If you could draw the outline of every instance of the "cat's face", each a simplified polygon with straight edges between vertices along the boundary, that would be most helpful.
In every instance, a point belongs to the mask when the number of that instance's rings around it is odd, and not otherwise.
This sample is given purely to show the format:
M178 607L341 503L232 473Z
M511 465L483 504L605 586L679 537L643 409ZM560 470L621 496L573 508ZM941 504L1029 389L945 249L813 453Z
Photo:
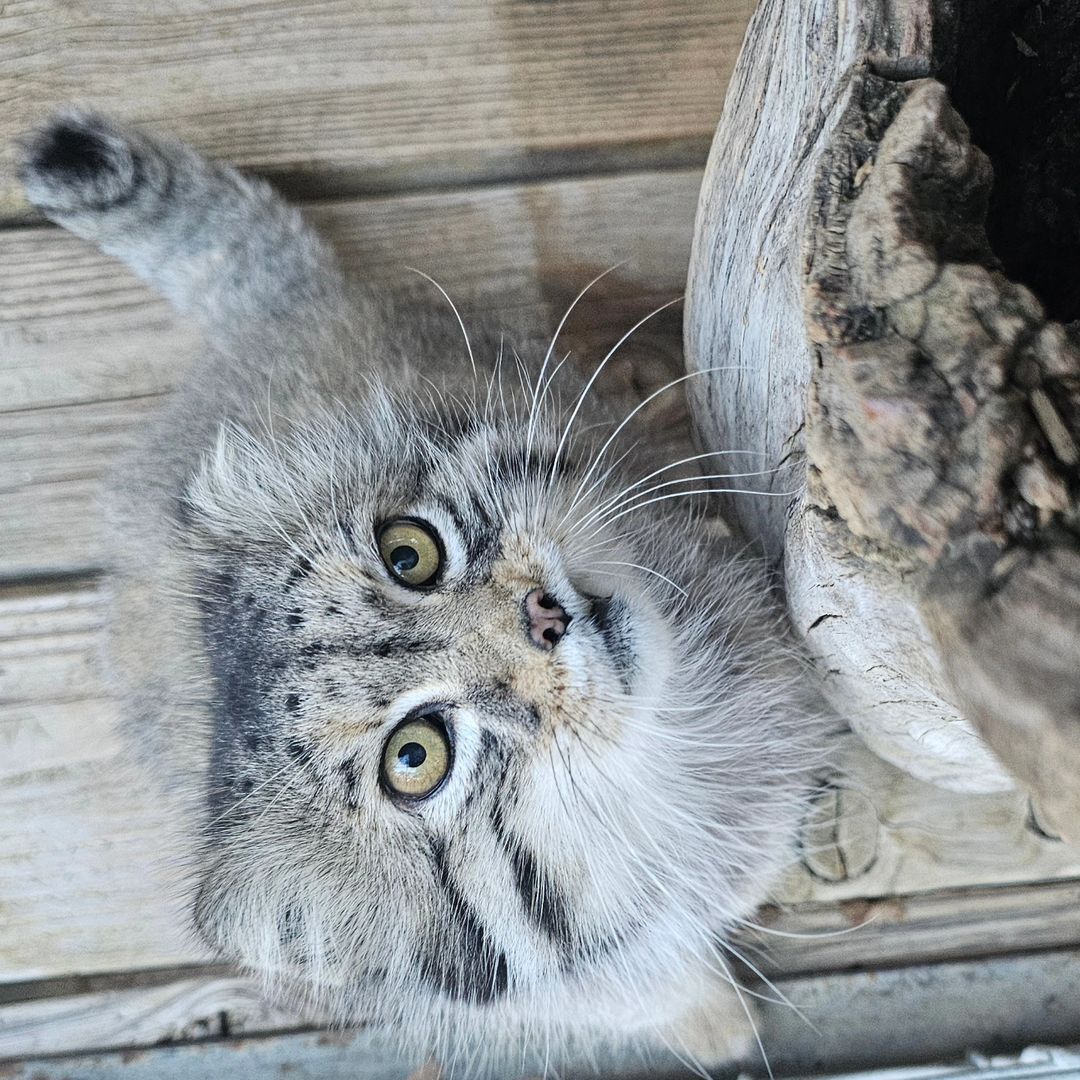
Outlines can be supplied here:
M628 976L646 984L678 974L677 956L708 950L710 936L759 898L755 870L775 861L779 834L796 800L783 761L762 758L773 707L795 715L793 688L761 672L762 650L740 646L734 624L760 618L761 600L712 545L706 527L685 513L650 511L602 526L630 472L593 469L586 451L510 421L469 423L450 432L382 403L354 424L328 421L320 433L289 436L277 447L234 436L224 442L189 497L199 527L203 622L216 695L209 818L197 917L203 932L222 949L287 984L301 983L323 1005L351 1019L428 1024L456 1009L505 1015L527 1008L538 1025ZM681 578L686 597L658 576Z

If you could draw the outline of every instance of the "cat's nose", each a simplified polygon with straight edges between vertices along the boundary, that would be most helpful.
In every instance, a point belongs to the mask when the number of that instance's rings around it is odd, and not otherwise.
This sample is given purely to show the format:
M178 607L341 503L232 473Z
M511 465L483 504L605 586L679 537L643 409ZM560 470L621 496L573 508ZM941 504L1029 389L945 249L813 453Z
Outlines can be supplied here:
M524 610L529 629L530 640L539 647L548 651L552 650L564 636L571 621L571 617L552 595L537 587L528 593L524 601Z

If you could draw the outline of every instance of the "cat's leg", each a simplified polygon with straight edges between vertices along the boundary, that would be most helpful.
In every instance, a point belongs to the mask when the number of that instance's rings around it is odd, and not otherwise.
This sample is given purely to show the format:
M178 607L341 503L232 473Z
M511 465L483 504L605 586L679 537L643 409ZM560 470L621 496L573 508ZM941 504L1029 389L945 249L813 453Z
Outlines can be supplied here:
M660 1043L669 1050L693 1065L710 1070L737 1062L744 1063L757 1059L758 1049L756 1032L757 1014L751 997L718 972L710 969L691 974L677 992L677 1000L669 1002L668 1019L660 1022L657 1029Z
M663 1033L664 1042L676 1053L710 1069L735 1062L744 1063L757 1056L755 1008L745 993L741 1000L732 988L716 986L708 998L687 1013Z
M298 214L261 181L245 177L232 168L206 161L190 147L93 113L71 110L60 113L24 141L21 177L29 200L52 220L118 258L167 297L178 309L194 316L218 337L246 336L265 325L313 326L339 313L344 293L335 257Z

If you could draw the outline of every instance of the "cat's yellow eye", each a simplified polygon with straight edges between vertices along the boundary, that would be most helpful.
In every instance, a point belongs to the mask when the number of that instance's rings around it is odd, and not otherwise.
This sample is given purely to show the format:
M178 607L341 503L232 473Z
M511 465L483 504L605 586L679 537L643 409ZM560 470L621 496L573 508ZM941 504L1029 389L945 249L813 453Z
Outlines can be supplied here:
M442 565L442 551L438 536L430 526L412 519L398 519L382 525L378 533L378 546L382 560L393 577L404 584L414 587L423 587L432 584L437 577Z
M431 794L444 780L450 770L452 751L445 727L436 718L425 717L403 722L390 736L383 751L382 776L385 784L392 793L411 798L422 798Z

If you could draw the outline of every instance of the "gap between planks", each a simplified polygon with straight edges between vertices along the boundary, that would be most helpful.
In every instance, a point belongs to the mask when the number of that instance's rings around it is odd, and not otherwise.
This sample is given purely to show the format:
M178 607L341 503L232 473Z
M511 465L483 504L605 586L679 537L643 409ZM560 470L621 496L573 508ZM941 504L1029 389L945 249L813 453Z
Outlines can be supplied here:
M227 1067L230 1076L288 1075L406 1080L418 1063L403 1064L375 1034L359 1030L311 1032L310 1023L264 1004L246 979L216 978L182 980L164 986L21 1004L0 1009L0 1068L5 1080L57 1080L61 1077L184 1077L217 1075ZM1080 1039L1080 954L1073 948L1060 951L927 965L913 964L887 971L833 972L778 980L772 990L783 998L761 1006L761 1038L778 1073L959 1059L970 1051L1016 1051L1034 1042L1069 1044ZM626 1059L605 1062L604 1075L617 1075L628 1067Z

